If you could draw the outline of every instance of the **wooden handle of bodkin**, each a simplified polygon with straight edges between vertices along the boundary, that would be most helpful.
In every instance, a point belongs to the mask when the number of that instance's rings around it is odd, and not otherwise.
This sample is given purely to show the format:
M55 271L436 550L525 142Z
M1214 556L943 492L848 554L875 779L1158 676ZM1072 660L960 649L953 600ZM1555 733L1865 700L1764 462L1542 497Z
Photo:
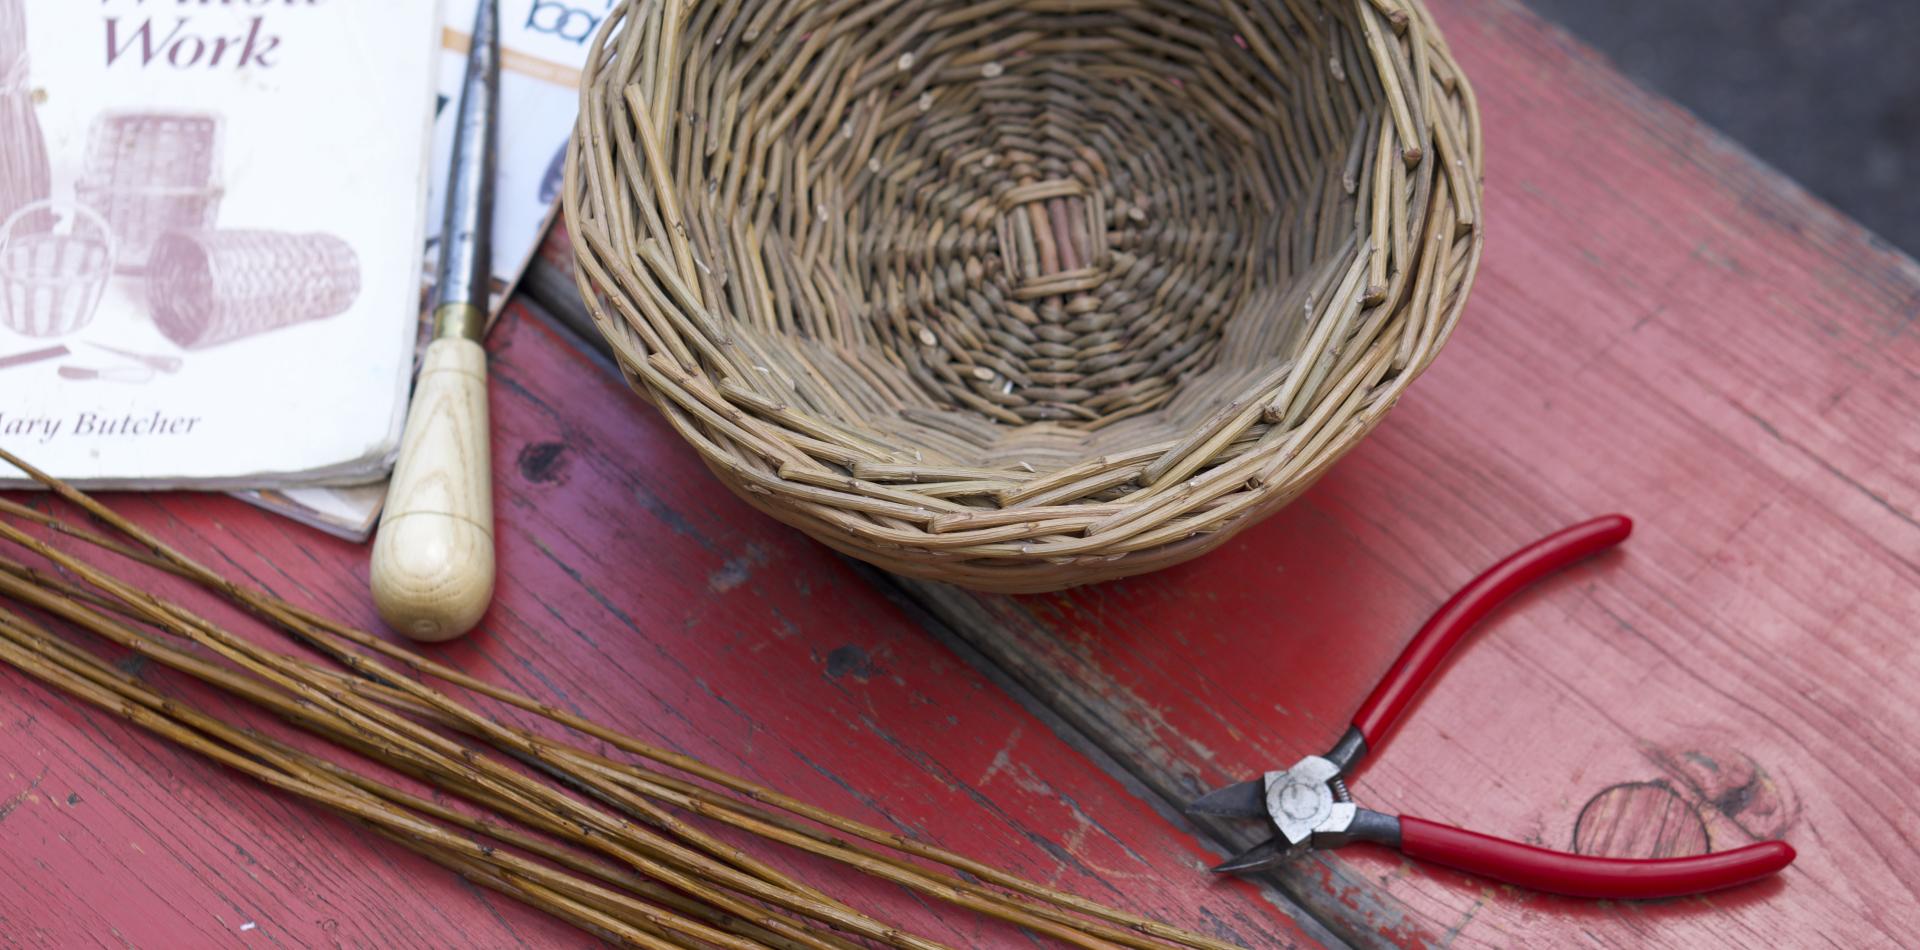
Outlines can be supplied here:
M495 572L485 350L477 343L465 338L445 337L432 341L425 354L372 554L370 583L377 608L387 623L414 640L441 641L460 636L477 624L492 598Z

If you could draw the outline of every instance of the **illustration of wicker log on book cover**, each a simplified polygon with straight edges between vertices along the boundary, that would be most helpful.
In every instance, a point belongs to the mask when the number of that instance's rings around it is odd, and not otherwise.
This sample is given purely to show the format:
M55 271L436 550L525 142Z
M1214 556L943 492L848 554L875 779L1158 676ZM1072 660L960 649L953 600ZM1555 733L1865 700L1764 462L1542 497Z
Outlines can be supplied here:
M133 0L0 0L0 444L45 443L32 454L59 474L100 483L269 486L378 475L398 438L410 366L424 218L423 181L437 34L433 5L341 0L324 4L151 4ZM325 409L329 425L301 430L296 421Z

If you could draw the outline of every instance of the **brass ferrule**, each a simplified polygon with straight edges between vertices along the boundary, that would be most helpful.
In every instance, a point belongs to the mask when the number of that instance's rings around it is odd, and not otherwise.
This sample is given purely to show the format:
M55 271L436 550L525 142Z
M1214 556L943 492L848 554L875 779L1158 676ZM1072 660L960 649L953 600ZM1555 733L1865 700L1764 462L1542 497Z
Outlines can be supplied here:
M487 313L483 308L471 303L455 302L441 305L433 312L433 339L462 338L476 342L482 342L487 322Z

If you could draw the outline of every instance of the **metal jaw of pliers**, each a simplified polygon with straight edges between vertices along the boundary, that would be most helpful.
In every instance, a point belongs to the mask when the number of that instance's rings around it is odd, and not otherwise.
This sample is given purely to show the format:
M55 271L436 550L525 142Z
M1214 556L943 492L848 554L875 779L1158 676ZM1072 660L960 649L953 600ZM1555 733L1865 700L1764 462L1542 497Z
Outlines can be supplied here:
M1344 779L1364 756L1378 744L1466 632L1503 601L1542 576L1620 543L1632 532L1628 518L1612 514L1570 527L1529 545L1490 568L1454 596L1424 625L1358 710L1348 731L1325 756L1308 755L1289 768L1218 789L1192 802L1187 809L1192 814L1269 820L1278 834L1215 868L1219 872L1248 873L1274 868L1307 851L1366 841L1398 849L1414 858L1549 893L1611 899L1651 899L1702 893L1743 884L1775 873L1793 861L1795 850L1783 841L1767 841L1720 853L1663 859L1623 859L1565 853L1496 838L1409 816L1393 816L1354 805Z

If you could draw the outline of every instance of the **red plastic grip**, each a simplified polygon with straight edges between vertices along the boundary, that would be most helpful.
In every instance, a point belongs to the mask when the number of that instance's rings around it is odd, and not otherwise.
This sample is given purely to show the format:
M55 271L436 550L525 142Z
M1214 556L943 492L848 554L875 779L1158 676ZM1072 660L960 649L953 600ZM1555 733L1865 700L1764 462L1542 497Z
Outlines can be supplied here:
M1514 593L1549 573L1622 542L1632 531L1632 521L1624 515L1610 514L1568 527L1528 545L1486 570L1446 602L1413 637L1398 659L1362 704L1351 723L1365 738L1369 751L1377 749L1384 736L1460 639L1481 619Z
M1575 897L1630 900L1668 898L1704 893L1745 884L1778 872L1796 859L1794 848L1782 841L1767 841L1724 852L1685 857L1657 859L1627 859L1580 855L1553 851L1415 818L1401 817L1401 850L1410 857L1539 891Z

